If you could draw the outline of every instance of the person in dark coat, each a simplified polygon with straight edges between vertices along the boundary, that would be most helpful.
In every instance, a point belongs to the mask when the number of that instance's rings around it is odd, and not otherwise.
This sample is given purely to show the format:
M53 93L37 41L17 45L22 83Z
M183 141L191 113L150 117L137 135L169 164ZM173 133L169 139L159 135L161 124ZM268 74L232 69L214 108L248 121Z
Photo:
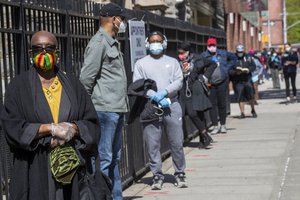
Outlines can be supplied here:
M207 133L204 112L210 109L212 105L208 97L209 93L207 85L208 80L213 72L217 65L217 64L209 59L205 59L203 56L197 55L192 53L192 49L190 43L185 42L179 45L178 52L178 57L184 76L183 86L180 92L180 99L181 105L183 109L183 114L187 114L197 128L199 132L199 148L205 148L209 145L212 140L211 136Z
M281 61L281 63L283 67L283 71L286 89L286 98L287 102L290 102L291 101L290 92L290 83L291 83L293 95L292 98L293 101L296 101L297 99L296 77L297 73L297 65L299 61L299 59L297 53L292 51L291 49L291 45L289 44L285 44L285 52L282 56Z
M9 190L10 200L80 200L79 182L81 170L91 170L91 168L86 169L85 166L91 166L91 157L97 154L97 142L99 139L99 127L97 115L93 105L89 97L81 83L75 76L62 72L58 67L59 52L57 48L57 41L54 35L45 31L36 32L32 37L31 42L30 58L33 67L12 79L6 90L4 105L1 116L1 120L5 136L13 154L13 166ZM70 183L61 183L51 170L54 166L50 162L50 154L54 149L69 146L76 152L75 158L79 161L79 165L76 169ZM67 156L68 164L72 161Z

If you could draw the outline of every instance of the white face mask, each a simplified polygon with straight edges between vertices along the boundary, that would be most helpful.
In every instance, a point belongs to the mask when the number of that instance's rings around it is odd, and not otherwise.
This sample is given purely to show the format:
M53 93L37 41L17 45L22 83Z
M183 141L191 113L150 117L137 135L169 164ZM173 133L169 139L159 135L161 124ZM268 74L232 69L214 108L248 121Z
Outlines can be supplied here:
M216 53L217 47L215 46L208 46L207 48L209 52L214 53Z
M292 47L286 47L285 50L286 52L290 52L291 48Z
M163 51L163 46L162 44L158 42L159 43L151 43L149 49L151 54L156 55L158 55L162 53Z
M116 18L120 23L119 27L115 26L118 28L118 33L125 33L127 25L128 24L126 24L122 21L121 21L117 18Z

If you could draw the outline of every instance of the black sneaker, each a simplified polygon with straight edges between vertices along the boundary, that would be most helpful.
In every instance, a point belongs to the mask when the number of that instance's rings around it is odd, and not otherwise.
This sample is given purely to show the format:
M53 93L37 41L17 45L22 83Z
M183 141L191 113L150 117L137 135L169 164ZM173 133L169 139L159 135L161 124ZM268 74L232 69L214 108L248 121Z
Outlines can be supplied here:
M257 118L257 114L256 114L255 110L253 110L251 111L253 118Z
M179 188L187 188L188 186L187 184L185 175L182 173L178 173L180 174L175 175L175 179L176 181L175 185Z
M244 119L245 118L245 114L242 112L239 118L242 119Z
M153 182L151 188L153 190L161 190L162 189L163 181L159 176L154 176L153 178Z

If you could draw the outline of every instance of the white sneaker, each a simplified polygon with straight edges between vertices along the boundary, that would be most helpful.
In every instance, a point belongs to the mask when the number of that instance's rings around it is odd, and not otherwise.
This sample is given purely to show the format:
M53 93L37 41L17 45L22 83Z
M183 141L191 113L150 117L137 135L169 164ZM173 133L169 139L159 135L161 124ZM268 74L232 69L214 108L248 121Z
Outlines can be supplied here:
M212 125L212 127L211 125L208 129L209 132L214 131L212 130L216 127Z
M217 126L216 125L212 131L211 130L211 135L214 135L219 133L220 131L219 127Z
M227 130L225 125L221 125L220 132L224 134L227 133Z

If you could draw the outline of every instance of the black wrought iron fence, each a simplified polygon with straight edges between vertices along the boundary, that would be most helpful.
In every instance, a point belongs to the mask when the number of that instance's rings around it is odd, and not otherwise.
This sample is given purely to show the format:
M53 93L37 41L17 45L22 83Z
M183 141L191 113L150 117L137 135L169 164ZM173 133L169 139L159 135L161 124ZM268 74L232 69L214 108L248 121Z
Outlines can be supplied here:
M30 63L28 59L28 51L31 37L34 32L41 30L46 30L52 32L58 38L59 48L61 51L61 68L69 73L73 73L79 76L83 61L83 54L89 40L99 28L99 23L97 14L101 5L85 0L13 0L9 1L5 0L0 0L0 73L1 77L0 86L0 111L2 107L5 89L9 83L10 79L26 70L30 69ZM138 20L144 19L147 33L158 29L168 37L168 48L166 53L171 56L175 56L177 47L180 42L187 40L192 44L195 50L200 52L204 50L206 45L206 40L211 36L216 37L220 46L224 48L226 43L224 31L214 29L207 27L202 27L174 19L159 16L140 10L130 10L132 16ZM121 164L121 173L123 182L125 187L130 183L138 176L144 173L148 168L147 156L144 149L144 145L141 132L141 127L137 121L132 124L124 126L123 143L123 150ZM2 199L3 195L8 195L9 178L12 165L12 158L4 137L0 127L0 177L1 181L0 196L0 200ZM131 83L132 77L128 36L124 34L119 37L124 55L124 60L129 84ZM191 138L196 130L187 118L185 118L185 138ZM169 152L166 136L163 136L161 153L166 156Z

